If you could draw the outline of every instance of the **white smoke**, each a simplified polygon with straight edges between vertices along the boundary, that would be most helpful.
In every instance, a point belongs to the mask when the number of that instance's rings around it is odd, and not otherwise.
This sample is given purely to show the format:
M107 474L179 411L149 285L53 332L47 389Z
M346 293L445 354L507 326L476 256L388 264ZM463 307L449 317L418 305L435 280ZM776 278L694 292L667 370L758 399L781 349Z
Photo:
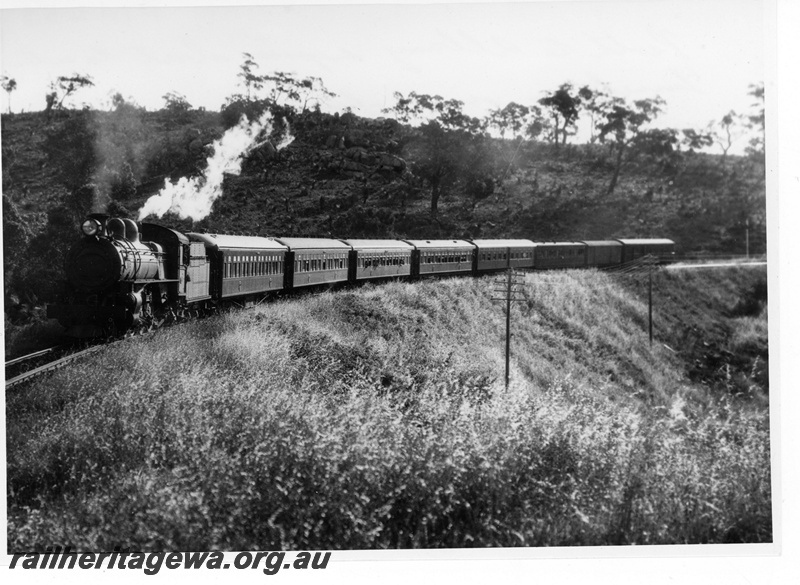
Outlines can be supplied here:
M182 177L175 184L166 179L164 188L157 194L149 198L139 212L139 221L151 214L161 217L168 212L176 213L180 218L202 219L210 213L214 201L222 195L222 185L225 174L239 175L243 158L255 149L268 142L268 137L272 131L272 118L270 112L266 112L261 118L251 123L243 116L236 127L231 128L219 139L213 143L213 155L206 160L206 168L200 176L190 178ZM288 125L284 136L275 148L279 150L289 145L294 139L289 130Z

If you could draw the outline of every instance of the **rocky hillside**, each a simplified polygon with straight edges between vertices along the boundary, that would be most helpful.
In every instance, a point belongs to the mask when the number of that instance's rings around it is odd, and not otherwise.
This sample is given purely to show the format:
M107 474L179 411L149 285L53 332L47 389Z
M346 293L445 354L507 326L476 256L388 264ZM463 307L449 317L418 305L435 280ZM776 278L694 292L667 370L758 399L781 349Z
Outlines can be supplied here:
M497 139L429 125L415 128L386 119L364 119L352 114L298 113L277 110L277 120L288 123L295 141L279 152L268 142L247 155L240 175L225 177L222 194L207 217L197 222L169 214L157 221L179 228L220 232L351 237L523 237L538 240L626 237L671 237L682 251L743 253L748 228L751 253L765 253L766 231L763 162L753 157L717 156L681 151L671 144L660 150L627 152L614 190L609 188L616 169L616 157L609 144L557 145L540 142ZM239 111L164 110L151 113L125 104L111 112L73 111L3 115L2 124L5 305L18 315L58 295L62 259L85 212L100 211L135 217L144 202L163 187L165 180L198 175L205 167L213 141L237 122Z

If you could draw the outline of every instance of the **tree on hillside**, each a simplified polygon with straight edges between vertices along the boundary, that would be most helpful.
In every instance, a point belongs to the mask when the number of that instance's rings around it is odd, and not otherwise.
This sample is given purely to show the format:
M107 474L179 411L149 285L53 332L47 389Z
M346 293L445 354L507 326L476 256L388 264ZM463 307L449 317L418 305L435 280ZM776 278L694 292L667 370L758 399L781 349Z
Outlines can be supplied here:
M527 123L525 127L525 134L532 140L537 140L543 136L553 136L553 125L549 117L544 116L540 106L529 106L529 114L527 118Z
M673 174L677 171L680 157L678 131L670 128L656 128L641 131L634 139L633 146L636 154L648 157L659 165L662 171Z
M183 94L173 91L169 91L161 97L164 101L164 113L166 114L168 126L173 127L187 123L191 118L192 105Z
M126 101L123 95L119 92L114 92L111 96L110 103L110 107L111 111L118 110L126 105Z
M569 83L564 83L555 92L540 99L538 103L548 109L553 119L553 140L554 144L559 145L559 134L561 137L561 144L566 144L567 137L569 129L574 129L581 107L581 96L577 93L573 94L573 86Z
M277 71L269 75L265 75L264 80L272 84L272 87L269 94L269 99L276 104L280 104L283 99L296 102L300 100L301 93L300 90L301 86L300 83L291 73Z
M723 152L723 160L731 147L744 133L744 120L743 116L731 110L719 120L712 121L708 126L708 134L713 142L719 145Z
M484 137L479 134L473 134L463 129L455 130L445 128L438 120L433 120L420 126L421 138L412 145L414 163L412 167L414 174L423 179L430 188L431 200L430 214L436 218L440 199L457 184L462 175L472 174L469 184L475 188L478 178L476 174L477 163L489 157L481 153L480 148ZM481 189L476 188L472 190L476 193Z
M318 108L321 102L329 98L337 97L337 94L331 91L326 88L322 79L318 77L310 76L299 81L299 101L301 104L301 112L305 113L310 102L316 102Z
M694 129L685 129L681 131L683 135L682 145L683 144L688 147L690 152L703 149L712 146L714 143L714 136L709 132L700 132Z
M654 120L662 110L666 102L658 96L650 99L636 100L631 105L621 98L615 98L614 103L600 127L599 140L604 143L609 136L613 139L612 146L616 156L614 172L605 195L610 196L616 187L621 170L625 160L626 150L639 136L643 131L643 126Z
M407 97L400 92L394 92L393 95L396 101L394 106L382 109L382 113L393 114L397 121L406 124L418 120L426 109L425 106L426 99L431 96L419 96L416 92L412 91Z
M506 130L510 130L513 137L516 137L525 125L527 117L530 112L530 108L515 102L509 102L504 108L490 111L490 115L487 121L487 124L497 128L502 138L504 138Z
M441 197L460 181L464 181L468 170L474 171L469 185L477 198L484 192L482 173L477 171L483 160L489 158L484 149L486 122L463 113L463 102L456 99L446 99L441 96L411 92L407 98L397 91L395 106L384 111L394 113L399 121L424 120L417 134L408 145L407 159L412 161L412 172L426 182L431 191L431 215L435 217L438 213L438 205Z
M4 90L8 93L8 113L11 114L11 92L15 90L17 86L16 80L5 75L0 78L0 84Z
M240 67L240 72L236 75L241 78L245 87L247 101L251 100L253 93L262 89L265 81L264 77L255 73L255 69L257 69L258 65L250 53L243 53L244 60Z
M395 92L394 96L397 102L393 107L382 109L382 113L393 113L397 121L404 123L416 121L426 122L437 121L442 128L452 130L461 130L471 134L479 134L485 132L487 121L466 115L463 110L464 102L456 99L446 99L439 95L421 94L412 91L407 98L401 92Z
M223 109L250 110L249 104L253 102L266 102L267 107L280 106L288 113L295 113L299 107L300 112L306 112L310 103L316 102L317 107L325 100L332 97L337 97L335 93L326 88L323 81L320 77L311 76L300 79L291 73L278 71L268 74L261 75L256 72L258 65L251 54L243 53L244 60L240 66L240 72L236 75L241 78L246 94L234 94L227 99ZM270 88L266 100L258 97L258 93L266 87Z
M614 98L604 91L590 88L587 84L579 89L578 94L583 110L588 114L590 122L590 143L595 144L599 138L598 131L598 126L604 120L614 103Z
M765 151L765 90L763 82L750 85L748 94L752 96L754 100L751 107L754 111L748 116L749 124L749 128L756 134L751 138L749 147L747 150L750 155L763 156Z
M71 76L59 76L55 82L51 83L51 91L55 94L54 98L55 102L52 108L58 110L63 109L65 100L79 90L86 87L95 86L91 76L87 75L74 74Z

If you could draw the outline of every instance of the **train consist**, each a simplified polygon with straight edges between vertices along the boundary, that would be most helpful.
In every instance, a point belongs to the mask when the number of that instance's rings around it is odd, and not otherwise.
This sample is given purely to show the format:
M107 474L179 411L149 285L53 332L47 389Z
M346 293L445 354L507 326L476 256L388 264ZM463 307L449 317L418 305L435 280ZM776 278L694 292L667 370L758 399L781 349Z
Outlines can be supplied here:
M524 239L428 240L386 240L306 238L279 238L180 232L163 226L94 214L81 223L82 238L69 252L66 261L67 291L62 303L48 306L48 317L58 319L68 335L81 338L104 337L210 311L225 305L252 305L272 294L306 288L396 278L415 279L433 276L476 275L507 269L555 269L617 266L651 254L665 261L674 254L674 242L667 239L623 239L603 241L539 242Z

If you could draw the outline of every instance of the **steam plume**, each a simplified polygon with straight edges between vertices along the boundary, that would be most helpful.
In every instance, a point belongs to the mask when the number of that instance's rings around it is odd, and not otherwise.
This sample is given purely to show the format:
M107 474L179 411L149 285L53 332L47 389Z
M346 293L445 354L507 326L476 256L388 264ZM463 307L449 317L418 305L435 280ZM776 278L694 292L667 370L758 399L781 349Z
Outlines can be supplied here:
M241 168L242 159L252 151L266 143L272 131L271 113L267 112L251 124L243 115L238 125L230 129L219 139L213 143L214 154L206 160L206 168L200 176L190 178L182 177L175 184L166 179L164 188L157 194L149 198L139 212L139 221L151 214L161 217L170 210L183 218L202 219L210 213L214 201L222 195L222 184L225 174L239 175ZM289 145L294 139L287 127L286 136L274 147L279 150Z

